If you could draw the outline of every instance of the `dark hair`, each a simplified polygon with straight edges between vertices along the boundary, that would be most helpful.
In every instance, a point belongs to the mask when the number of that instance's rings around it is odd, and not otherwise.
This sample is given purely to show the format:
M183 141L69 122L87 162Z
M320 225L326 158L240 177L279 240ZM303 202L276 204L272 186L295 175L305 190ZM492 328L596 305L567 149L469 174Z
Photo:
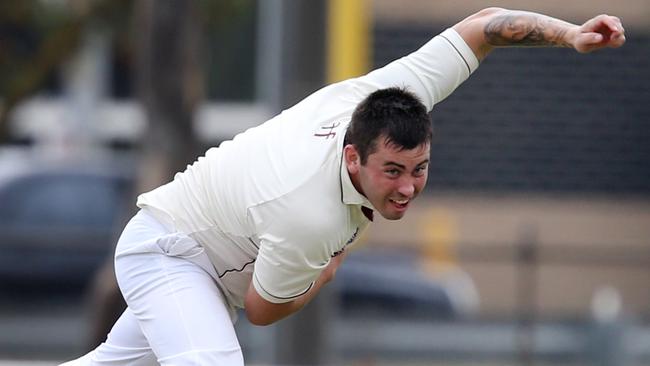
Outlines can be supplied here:
M415 94L403 88L393 87L377 90L366 97L355 109L344 140L344 145L353 144L359 153L362 164L366 164L368 156L376 150L376 144L379 136L387 136L386 143L395 145L401 149L412 149L425 143L430 143L432 136L432 124L425 107Z

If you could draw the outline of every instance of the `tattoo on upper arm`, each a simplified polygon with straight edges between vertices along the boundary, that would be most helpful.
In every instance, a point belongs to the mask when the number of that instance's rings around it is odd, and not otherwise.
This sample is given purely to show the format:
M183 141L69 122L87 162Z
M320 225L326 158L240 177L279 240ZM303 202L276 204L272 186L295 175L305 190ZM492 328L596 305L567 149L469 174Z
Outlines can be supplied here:
M548 46L552 45L561 46L570 46L565 42L564 37L568 29L565 25L553 19L530 13L514 12L497 16L488 22L484 28L484 33L487 43L493 46L508 46L512 45L529 46Z

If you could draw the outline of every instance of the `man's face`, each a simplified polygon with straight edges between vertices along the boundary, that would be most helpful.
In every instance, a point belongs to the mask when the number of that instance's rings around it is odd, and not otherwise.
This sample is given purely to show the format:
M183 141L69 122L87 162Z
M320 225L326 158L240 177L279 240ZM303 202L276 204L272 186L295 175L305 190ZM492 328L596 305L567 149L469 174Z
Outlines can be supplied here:
M386 136L380 136L376 142L376 151L369 155L365 165L360 164L360 157L353 145L346 145L344 152L347 166L353 184L359 193L363 194L383 217L390 220L396 220L402 218L412 201L416 197L426 184L430 151L430 144L426 143L409 150L403 150L392 144L386 145Z

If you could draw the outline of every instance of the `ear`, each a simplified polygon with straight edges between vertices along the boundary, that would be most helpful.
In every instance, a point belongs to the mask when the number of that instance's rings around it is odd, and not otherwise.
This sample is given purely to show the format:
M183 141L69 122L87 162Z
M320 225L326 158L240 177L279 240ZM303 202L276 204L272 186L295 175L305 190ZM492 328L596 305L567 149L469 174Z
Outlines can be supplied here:
M347 167L349 174L353 175L358 173L361 163L359 154L354 145L349 144L344 147L343 153L344 155L344 161Z

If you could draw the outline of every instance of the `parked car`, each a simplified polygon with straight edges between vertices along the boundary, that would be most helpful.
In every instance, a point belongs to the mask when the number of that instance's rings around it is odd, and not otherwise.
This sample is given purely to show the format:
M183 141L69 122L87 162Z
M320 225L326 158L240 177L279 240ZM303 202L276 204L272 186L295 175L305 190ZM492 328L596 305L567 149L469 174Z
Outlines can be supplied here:
M337 272L335 282L339 289L343 310L349 312L382 312L389 311L393 313L420 315L424 313L438 317L447 318L455 315L450 298L443 287L439 283L425 279L417 269L417 260L395 253L396 256L377 255L370 250L365 249L358 252L351 253L346 259L346 263Z
M131 174L117 163L104 160L91 161L84 159L47 161L31 159L29 154L5 153L0 156L0 283L6 287L17 287L27 290L31 288L46 289L50 288L80 290L91 280L95 272L112 252L118 221L123 210L124 198L132 185Z

